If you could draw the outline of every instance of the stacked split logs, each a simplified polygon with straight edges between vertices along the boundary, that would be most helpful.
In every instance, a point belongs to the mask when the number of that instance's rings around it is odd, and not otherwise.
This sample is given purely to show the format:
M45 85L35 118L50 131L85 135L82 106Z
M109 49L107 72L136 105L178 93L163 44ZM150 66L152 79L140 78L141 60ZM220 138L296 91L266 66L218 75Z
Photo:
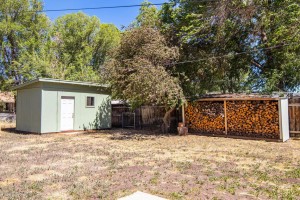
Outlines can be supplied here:
M201 102L197 102L189 103L189 104L185 109L185 117L186 123L191 132L205 133L214 134L224 134L225 132L224 108L224 104L223 101L218 102L200 101Z
M189 103L189 104L185 109L185 114L186 124L191 132L214 134L226 134L225 120L227 123L227 135L257 138L279 139L280 137L278 101L274 100L226 100L226 116L225 118L224 105L224 101L201 101Z
M279 130L278 101L227 101L227 119L228 135L233 135L251 137L269 138L274 139L279 139L280 135Z

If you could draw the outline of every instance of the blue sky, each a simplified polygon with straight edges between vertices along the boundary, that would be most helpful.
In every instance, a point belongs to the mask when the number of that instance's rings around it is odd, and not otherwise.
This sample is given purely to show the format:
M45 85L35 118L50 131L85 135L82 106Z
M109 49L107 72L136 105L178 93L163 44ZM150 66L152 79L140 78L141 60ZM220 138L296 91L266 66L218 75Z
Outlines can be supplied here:
M44 10L55 9L73 8L96 7L110 6L127 5L132 5L141 4L144 0L44 0ZM133 8L122 8L114 9L92 10L88 10L82 11L89 15L94 16L94 15L98 17L102 23L114 23L117 27L121 28L122 25L127 26L132 22L139 13L139 7L135 7ZM64 12L47 12L48 17L53 21L58 17L68 13L77 12L79 11L66 11ZM162 3L167 2L167 0L148 0L152 3Z

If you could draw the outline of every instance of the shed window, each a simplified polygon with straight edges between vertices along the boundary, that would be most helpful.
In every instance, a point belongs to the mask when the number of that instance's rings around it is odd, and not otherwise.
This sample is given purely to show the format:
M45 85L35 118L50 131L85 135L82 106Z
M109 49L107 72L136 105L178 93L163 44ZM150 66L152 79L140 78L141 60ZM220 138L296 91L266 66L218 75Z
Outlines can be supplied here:
M95 97L87 97L86 106L89 107L94 107L95 105Z

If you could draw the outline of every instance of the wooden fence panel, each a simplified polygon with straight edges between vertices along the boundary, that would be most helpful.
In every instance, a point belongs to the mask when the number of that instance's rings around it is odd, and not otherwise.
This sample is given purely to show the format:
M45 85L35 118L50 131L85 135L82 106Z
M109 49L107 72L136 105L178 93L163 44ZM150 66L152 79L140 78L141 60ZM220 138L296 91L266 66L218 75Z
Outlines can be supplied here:
M152 129L150 130L160 129L161 126L163 122L163 118L165 114L166 111L164 107L160 106L142 106L132 111L129 106L123 105L112 105L112 127L121 128L122 126L122 113L133 112L135 113L135 128L140 129ZM182 120L181 114L181 109L176 109L171 113L170 120L170 126L169 131L172 132L176 132L177 130L177 126L178 122Z
M159 126L163 123L163 119L165 112L166 112L164 107L154 106L142 106L141 109L141 119L143 126Z
M293 98L289 99L289 122L290 132L290 136L295 136L299 137L300 135L300 97L295 97L297 98Z

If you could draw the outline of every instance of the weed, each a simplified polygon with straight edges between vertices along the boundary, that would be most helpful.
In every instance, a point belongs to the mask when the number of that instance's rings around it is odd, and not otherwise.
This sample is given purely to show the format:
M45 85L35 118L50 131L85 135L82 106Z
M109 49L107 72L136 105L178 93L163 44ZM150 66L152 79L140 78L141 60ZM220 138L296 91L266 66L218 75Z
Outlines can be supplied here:
M191 162L176 162L176 167L178 171L182 172L190 168L191 166Z
M290 178L300 178L300 168L295 168L297 169L294 169L290 171L286 172L286 176Z
M159 174L159 172L155 172L153 177L150 179L150 183L154 185L157 185L159 181L160 172Z
M274 199L278 199L279 197L279 188L276 186L269 186L264 189L263 190L270 198Z
M254 173L257 177L258 180L262 181L266 181L270 180L270 179L267 172L261 171L255 171Z
M177 192L173 192L172 194L171 192L170 198L176 200L178 200L183 199L183 195Z
M29 187L30 190L33 190L37 192L42 192L43 190L40 182L33 182Z
M298 184L296 185L291 185L293 186L289 189L285 190L282 192L282 196L281 199L284 199L291 200L299 198L300 194L300 185Z
M209 181L212 182L216 181L220 178L216 177L209 177Z

